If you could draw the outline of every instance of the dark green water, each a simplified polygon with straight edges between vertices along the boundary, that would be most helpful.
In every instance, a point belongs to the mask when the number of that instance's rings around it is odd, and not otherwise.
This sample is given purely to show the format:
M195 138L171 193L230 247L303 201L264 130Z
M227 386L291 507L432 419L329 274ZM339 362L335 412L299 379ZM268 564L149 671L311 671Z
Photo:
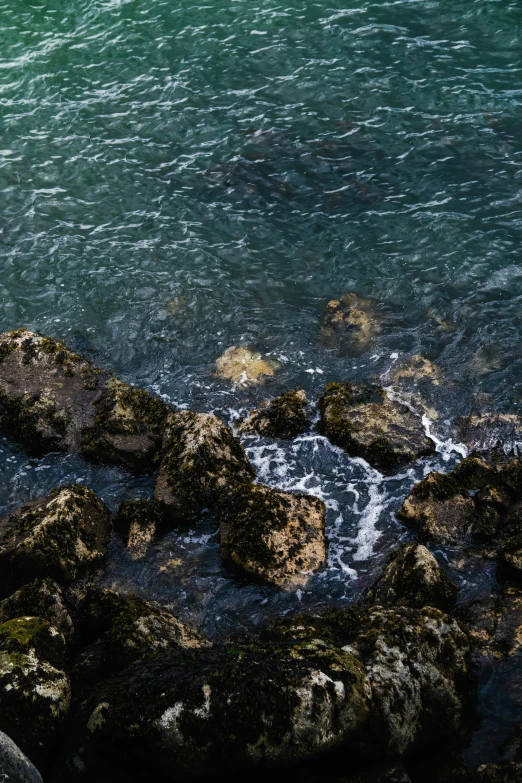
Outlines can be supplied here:
M444 379L435 396L440 415L434 430L442 443L438 456L390 480L340 453L312 433L292 445L245 440L263 482L320 493L329 505L330 567L299 598L237 584L220 567L215 526L205 522L187 534L170 536L139 566L128 562L116 543L107 581L160 599L217 636L256 621L267 611L288 611L300 602L349 601L380 563L384 552L404 533L392 514L410 485L429 470L458 458L448 441L451 417L487 406L516 413L522 402L522 4L507 0L400 0L396 2L250 2L119 0L0 0L0 331L24 325L59 338L124 379L161 394L177 405L220 411L233 420L236 410L297 383L316 395L328 380L384 374L395 361L420 352L438 365ZM84 480L114 507L127 495L147 495L151 482L54 454L35 461L5 442L0 448L1 511L60 483ZM352 290L379 303L388 317L386 328L360 357L341 357L318 341L326 301ZM249 342L281 361L282 373L261 390L235 389L213 378L215 359L230 345ZM182 559L180 571L158 566Z

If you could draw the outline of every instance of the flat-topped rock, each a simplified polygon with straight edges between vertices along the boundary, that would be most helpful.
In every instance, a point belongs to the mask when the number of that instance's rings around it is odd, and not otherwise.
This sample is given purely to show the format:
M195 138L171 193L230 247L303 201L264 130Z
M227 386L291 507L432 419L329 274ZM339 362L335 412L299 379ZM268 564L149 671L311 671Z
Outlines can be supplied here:
M304 588L313 573L326 566L325 504L318 498L300 493L283 492L260 485L242 485L226 497L219 514L222 558L227 567L252 579L287 589Z
M420 418L402 404L388 398L384 389L376 385L353 386L349 383L329 383L319 402L321 418L317 428L334 443L342 448L352 456L364 458L373 466L387 470L395 469L422 456L427 456L435 451L434 444L426 435Z
M153 456L160 447L165 421L171 409L158 398L119 381L110 373L100 370L67 348L63 343L26 330L0 334L0 434L10 437L37 451L61 450L74 452L94 461L119 464L132 468L150 469Z
M292 439L303 433L310 424L307 412L307 398L304 390L291 390L253 411L240 423L239 430L242 434L256 433L262 436L283 439Z
M73 485L52 491L45 498L23 506L14 513L0 521L0 597L6 597L26 583L38 578L50 578L61 584L68 584L104 564L110 538L110 514L107 508L92 491L80 485Z
M215 415L183 411L169 416L165 430L161 465L154 493L154 497L173 521L184 521L194 519L206 508L213 509L221 496L227 493L233 485L254 480L254 471L248 460L239 440Z

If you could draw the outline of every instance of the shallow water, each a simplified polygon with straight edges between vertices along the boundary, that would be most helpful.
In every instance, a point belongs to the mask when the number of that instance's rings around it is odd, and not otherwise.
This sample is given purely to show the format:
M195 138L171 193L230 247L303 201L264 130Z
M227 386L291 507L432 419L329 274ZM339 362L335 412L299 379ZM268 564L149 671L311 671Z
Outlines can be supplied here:
M220 566L213 520L201 520L196 529L169 536L141 563L131 562L116 542L106 581L158 598L214 636L257 624L265 614L328 601L347 602L368 583L389 548L406 533L393 515L410 486L432 468L449 468L460 455L449 442L452 416L484 409L518 412L522 401L521 299L522 177L522 6L508 0L430 0L297 2L161 2L149 0L0 0L0 304L0 331L24 325L59 338L124 379L162 395L176 405L216 411L233 424L240 410L291 386L302 385L314 399L328 380L384 378L406 357L420 352L438 365L443 380L422 390L440 417L430 426L440 453L390 478L347 456L311 431L291 444L244 438L261 480L278 487L304 489L325 498L328 508L329 563L307 591L294 597L231 580ZM0 443L1 511L6 511L57 484L85 481L114 509L125 496L147 496L152 482L59 454L35 460L4 441ZM318 339L326 302L352 290L377 302L387 325L366 350L348 357L326 348ZM281 363L281 372L259 390L232 387L214 378L214 362L226 347L249 342Z

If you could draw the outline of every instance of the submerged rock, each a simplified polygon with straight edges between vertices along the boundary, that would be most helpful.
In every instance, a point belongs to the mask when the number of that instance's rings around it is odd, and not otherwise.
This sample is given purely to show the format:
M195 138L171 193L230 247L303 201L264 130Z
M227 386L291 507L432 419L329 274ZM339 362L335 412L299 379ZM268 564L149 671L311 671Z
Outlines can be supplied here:
M350 455L362 457L375 467L386 469L394 469L405 463L410 462L434 452L434 444L425 434L421 420L404 405L388 398L384 389L376 385L354 386L349 383L330 383L319 401L320 415L319 430L334 443L340 446Z
M475 414L457 419L455 426L455 436L472 451L487 453L498 447L507 447L513 449L514 445L522 441L522 417L516 414L491 413Z
M88 572L102 565L106 557L110 536L109 511L93 492L81 485L71 485L51 492L47 497L24 506L0 522L0 596L7 596L24 584L36 578L51 578L62 584L71 583Z
M269 359L264 359L260 353L246 346L239 347L231 346L216 361L216 375L235 384L244 385L252 385L261 384L268 377L273 377L280 366L276 361Z
M382 332L383 315L372 302L354 293L349 293L336 300L330 301L327 306L320 337L320 341L332 348L336 348L344 352L353 352L358 353L368 349L372 341Z
M150 469L153 456L160 447L165 421L171 409L158 398L121 382L109 373L101 370L68 349L63 343L22 329L0 335L0 433L20 441L30 448L38 451L52 450L71 451L98 462L121 464L127 467Z
M325 505L318 498L300 493L283 492L260 485L242 485L225 498L220 511L220 526L221 556L227 567L253 579L286 589L294 589L304 587L313 573L326 566Z
M161 465L154 493L154 497L173 520L181 522L195 518L205 509L214 507L221 496L229 492L237 483L253 481L254 472L239 441L228 427L213 415L185 411L169 416L165 433Z
M36 617L22 617L0 624L0 729L8 734L32 760L44 759L68 713L70 705L70 681L62 668L65 652L65 642L60 633L46 621Z
M25 585L9 597L0 602L0 623L25 615L38 617L47 621L63 635L66 640L72 640L74 633L73 622L59 585L51 579L38 579Z
M393 368L390 373L390 380L395 384L399 384L406 380L416 382L427 380L437 387L440 383L441 379L441 374L439 369L435 364L425 357L421 355L413 355Z
M240 424L239 431L243 433L256 433L263 436L281 439L292 439L303 433L310 424L307 412L307 400L306 393L302 390L292 390L272 400L267 404L254 411Z
M0 780L3 783L43 783L40 773L12 740L7 735L0 731Z
M368 601L385 606L401 605L416 608L431 606L447 611L456 603L457 587L445 574L429 550L419 544L413 543L398 548L392 554L391 560L381 575L367 592Z

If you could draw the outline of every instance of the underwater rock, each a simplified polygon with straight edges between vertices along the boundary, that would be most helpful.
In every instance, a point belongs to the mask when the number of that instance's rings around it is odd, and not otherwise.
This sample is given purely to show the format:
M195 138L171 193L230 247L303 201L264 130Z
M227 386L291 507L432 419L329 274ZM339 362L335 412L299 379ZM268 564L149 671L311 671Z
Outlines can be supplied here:
M184 780L267 764L284 764L305 760L343 744L350 750L368 717L369 686L360 660L348 652L312 642L306 645L262 647L236 642L209 649L174 650L126 670L122 675L99 687L86 706L77 740L68 754L70 769L78 756L89 771L89 758L101 753L131 760L135 770Z
M427 548L417 543L412 543L398 548L392 553L392 558L383 572L367 592L366 596L369 601L383 606L398 605L420 608L430 606L447 611L456 603L457 587L446 575Z
M307 414L307 400L306 393L302 390L291 390L276 398L252 412L243 420L239 427L240 433L256 433L262 436L283 439L292 439L303 433L310 424Z
M398 517L407 524L414 527L421 536L435 540L439 543L450 545L462 544L471 529L476 517L475 503L467 491L463 488L449 475L433 472L425 479L414 486L397 513Z
M0 602L0 623L22 616L33 616L46 620L62 634L67 641L71 641L74 635L74 626L61 590L58 584L51 579L38 579L25 585L9 597Z
M144 556L151 543L163 532L166 525L165 515L163 506L156 500L140 499L125 501L121 504L113 521L113 527L121 539L130 557L134 560L139 560Z
M12 740L7 735L0 731L0 780L4 783L43 783L40 773Z
M0 624L0 729L8 734L30 758L37 762L45 757L69 711L70 703L70 681L62 667L65 656L65 641L60 633L45 620L33 617L21 617Z
M487 453L498 447L512 449L516 443L522 442L522 417L516 414L491 413L475 414L457 419L455 423L455 436L472 451Z
M226 425L213 415L184 411L170 415L164 437L161 466L154 493L155 500L159 502L167 515L175 522L190 520L199 515L206 508L214 507L221 495L228 493L235 484L253 481L254 471L248 460L239 440Z
M119 381L109 373L101 370L68 349L63 343L22 329L0 335L0 434L16 439L35 451L57 450L74 452L96 462L120 464L126 467L150 469L152 458L160 447L165 421L171 409L160 399Z
M349 352L359 353L368 349L371 343L382 331L383 316L374 303L354 293L348 293L339 299L328 302L320 335L320 341L327 346L340 350L344 353Z
M0 522L0 597L6 597L26 583L38 578L51 578L62 584L71 583L86 573L102 565L106 557L110 536L109 511L93 492L80 484L53 490L47 497L24 506Z
M425 357L420 355L413 355L390 371L390 380L395 384L399 384L405 380L411 380L415 382L423 380L428 380L434 385L440 385L441 375L439 368L435 364Z
M274 376L280 365L276 361L269 359L264 359L260 353L246 346L231 346L216 361L216 375L235 384L244 385L254 385L263 383L266 378Z
M297 589L305 586L313 573L326 566L325 505L318 498L300 493L282 492L265 486L244 484L238 487L224 499L219 511L221 554L224 564L231 569L253 579L286 589Z
M108 589L91 590L85 597L80 610L83 631L87 638L94 638L93 642L86 647L76 661L74 671L76 683L88 686L111 674L119 673L130 664L148 659L173 648L192 649L212 646L195 631L168 612L163 610L157 605L132 595L124 595Z
M434 444L425 434L421 420L404 405L388 398L384 389L376 385L353 386L349 383L329 383L319 402L320 414L319 431L352 456L362 457L375 467L392 470L403 464L434 452Z

